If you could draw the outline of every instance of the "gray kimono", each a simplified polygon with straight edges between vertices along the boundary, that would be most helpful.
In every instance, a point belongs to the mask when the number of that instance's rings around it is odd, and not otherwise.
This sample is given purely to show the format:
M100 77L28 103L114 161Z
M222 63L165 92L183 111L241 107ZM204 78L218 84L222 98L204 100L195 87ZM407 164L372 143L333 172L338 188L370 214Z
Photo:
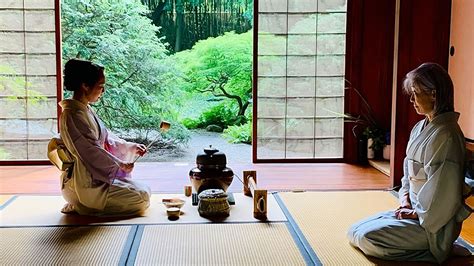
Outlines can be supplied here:
M443 262L448 256L453 243L459 235L462 223L470 214L470 210L465 206L462 193L464 184L465 142L463 134L457 123L459 113L449 112L436 116L429 124L427 120L422 120L415 125L411 133L407 148L407 153L404 163L404 175L402 179L402 186L399 192L400 197L408 194L413 208L418 215L419 219L397 219L393 210L381 213L356 223L349 229L348 236L351 244L359 248L367 255L389 260L425 261L437 263Z

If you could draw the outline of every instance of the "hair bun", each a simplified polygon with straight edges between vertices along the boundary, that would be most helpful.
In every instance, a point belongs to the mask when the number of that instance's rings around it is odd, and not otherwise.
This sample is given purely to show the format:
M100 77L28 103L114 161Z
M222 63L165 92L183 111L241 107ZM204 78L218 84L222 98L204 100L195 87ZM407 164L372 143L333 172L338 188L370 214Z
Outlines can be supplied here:
M98 80L103 73L103 67L92 63L90 61L75 58L68 60L64 67L64 86L66 90L73 91L79 90L82 83L85 83L90 86L94 85Z

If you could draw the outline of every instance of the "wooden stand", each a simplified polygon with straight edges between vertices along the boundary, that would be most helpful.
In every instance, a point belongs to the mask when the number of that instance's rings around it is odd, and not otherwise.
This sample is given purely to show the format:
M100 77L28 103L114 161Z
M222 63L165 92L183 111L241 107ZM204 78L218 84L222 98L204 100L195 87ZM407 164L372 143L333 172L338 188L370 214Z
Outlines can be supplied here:
M253 197L253 207L254 205L253 212L254 218L261 220L267 220L267 190L257 189L257 182L256 171L243 171L244 185L244 194L247 196Z

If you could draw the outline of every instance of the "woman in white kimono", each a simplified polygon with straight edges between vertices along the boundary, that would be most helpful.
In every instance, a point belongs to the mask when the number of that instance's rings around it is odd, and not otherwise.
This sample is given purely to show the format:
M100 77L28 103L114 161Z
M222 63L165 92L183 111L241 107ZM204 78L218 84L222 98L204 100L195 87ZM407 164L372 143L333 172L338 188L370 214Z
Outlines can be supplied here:
M465 162L465 140L462 132L457 122L459 113L454 112L453 93L453 84L449 75L440 65L433 63L425 63L408 73L403 84L405 92L408 93L417 113L427 117L417 123L412 130L407 147L407 153L404 162L404 174L399 195L400 206L395 210L380 213L356 223L349 229L348 237L352 245L359 248L367 255L389 260L406 261L424 261L436 263L442 263L448 256L453 248L460 249L460 247L452 245L460 233L462 223L470 214L469 208L465 207L462 193L464 184Z
M61 180L63 197L68 202L61 211L65 213L76 212L82 215L111 216L123 216L140 214L149 207L151 190L145 185L131 180L131 175L134 165L131 161L137 156L142 156L147 151L144 145L124 141L110 133L88 104L98 101L104 92L105 81L104 68L91 62L75 59L71 59L66 63L64 71L64 88L73 92L73 97L59 103L63 110L60 119L60 136L65 146L72 156L74 161L73 167L63 174Z

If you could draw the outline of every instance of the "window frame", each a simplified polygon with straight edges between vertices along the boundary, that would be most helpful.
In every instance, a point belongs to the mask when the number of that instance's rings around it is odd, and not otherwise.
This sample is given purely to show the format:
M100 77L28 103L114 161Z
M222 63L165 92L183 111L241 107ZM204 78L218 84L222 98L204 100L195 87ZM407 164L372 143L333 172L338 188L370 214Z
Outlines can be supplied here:
M62 83L62 52L61 21L61 17L60 0L54 0L54 21L55 25L54 29L55 43L56 79L56 108L57 121L56 128L59 133L59 118L61 114L61 108L58 107L58 103L62 100L63 96ZM36 160L0 160L0 166L9 165L51 165L50 161L46 159L40 160L34 159ZM18 10L18 8L2 8L5 10Z
M253 15L254 19L253 30L253 81L252 79L253 92L252 96L253 100L252 139L252 162L255 163L342 163L346 161L346 127L343 123L342 150L342 158L294 158L272 159L263 159L257 157L257 143L258 135L257 122L258 100L258 45L259 37L258 39L259 27L259 0L254 0L254 11ZM350 41L348 37L347 31L349 28L349 4L350 0L347 0L346 23L346 50L345 57L347 58L348 54L347 53ZM343 104L345 110L347 98L343 95L344 99ZM345 71L347 71L347 60L345 60L344 67Z

